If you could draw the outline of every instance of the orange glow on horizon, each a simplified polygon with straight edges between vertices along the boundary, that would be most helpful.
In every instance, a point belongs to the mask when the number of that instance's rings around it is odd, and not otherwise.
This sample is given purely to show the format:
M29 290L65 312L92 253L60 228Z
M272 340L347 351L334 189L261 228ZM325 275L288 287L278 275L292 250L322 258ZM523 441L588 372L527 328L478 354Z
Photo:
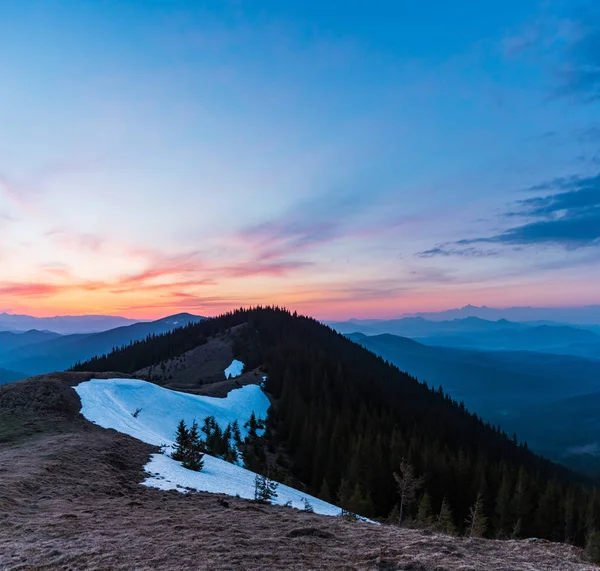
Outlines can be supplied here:
M211 286L208 291L203 287L200 292L175 292L176 286L141 287L136 291L117 292L107 287L47 286L36 284L14 289L0 287L0 311L33 315L40 317L93 314L102 315L117 315L134 319L156 319L172 314L186 312L207 316L214 316L232 309L257 305L279 305L319 319L378 318L393 318L409 313L441 311L470 304L494 307L531 306L555 307L564 305L560 289L545 288L543 292L535 282L508 288L498 286L468 290L457 287L432 287L427 291L405 291L401 293L366 296L340 291L338 287L324 288L290 286L276 290L259 289L242 293L229 287ZM591 305L598 302L597 295L583 284L579 285L578 292L579 305Z

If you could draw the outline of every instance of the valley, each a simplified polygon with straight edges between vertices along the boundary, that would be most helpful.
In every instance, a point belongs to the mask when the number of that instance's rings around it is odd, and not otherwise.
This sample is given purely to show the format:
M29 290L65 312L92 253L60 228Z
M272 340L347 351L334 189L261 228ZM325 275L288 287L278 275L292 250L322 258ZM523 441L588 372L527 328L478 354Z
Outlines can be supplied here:
M431 386L440 387L456 401L462 401L468 409L494 425L498 425L510 435L514 433L538 453L595 477L600 477L600 458L596 436L600 430L600 419L595 412L600 404L600 362L569 355L546 354L529 351L489 351L425 345L412 339L389 334L368 335L353 333L349 338Z

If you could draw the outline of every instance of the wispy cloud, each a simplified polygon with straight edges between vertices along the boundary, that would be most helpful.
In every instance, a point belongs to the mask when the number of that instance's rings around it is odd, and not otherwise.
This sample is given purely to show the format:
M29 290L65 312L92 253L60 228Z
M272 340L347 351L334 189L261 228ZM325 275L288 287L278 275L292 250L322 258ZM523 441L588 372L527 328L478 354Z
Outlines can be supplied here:
M423 258L429 258L439 256L445 257L456 256L468 258L497 257L501 254L496 250L485 250L473 247L465 247L461 248L453 247L445 247L443 244L430 249L417 253L416 256Z
M570 249L575 249L600 245L600 174L589 177L578 177L560 178L533 186L528 191L535 192L546 192L542 195L516 201L510 210L503 215L506 220L523 219L523 223L508 228L493 235L459 240L451 244L442 245L420 253L420 257L447 256L467 256L498 255L497 251L478 250L473 244L489 243L515 246L546 245L558 246Z
M19 297L36 297L53 295L64 290L64 286L47 283L9 283L0 285L0 295L3 295Z
M585 14L586 20L581 25L581 35L566 49L566 60L559 72L559 77L562 83L562 90L564 94L575 96L586 102L594 102L600 98L600 11L595 5Z
M588 103L596 101L600 96L600 12L596 0L584 0L575 6L567 4L565 10L556 10L556 4L548 2L536 20L527 23L506 36L501 43L501 51L508 60L526 60L547 72L552 97L568 97L575 101Z

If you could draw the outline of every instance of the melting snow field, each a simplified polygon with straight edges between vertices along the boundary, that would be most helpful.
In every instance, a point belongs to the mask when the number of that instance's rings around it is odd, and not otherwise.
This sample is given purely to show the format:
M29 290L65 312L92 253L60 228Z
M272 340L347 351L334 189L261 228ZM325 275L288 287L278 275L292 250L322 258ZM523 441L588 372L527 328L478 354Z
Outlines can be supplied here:
M226 398L217 398L194 395L173 391L145 381L134 379L93 379L74 387L82 402L81 414L87 419L105 428L111 428L153 445L171 445L174 440L177 425L182 418L189 426L195 419L200 426L206 416L213 416L222 429L228 424L238 420L242 438L248 435L244 425L253 411L257 418L266 419L270 402L259 386L249 385L230 391ZM132 415L139 409L141 409L136 418Z
M213 398L172 391L145 381L133 379L93 379L74 387L82 402L81 414L87 419L105 428L111 428L153 445L166 445L170 448L173 443L178 422L183 418L188 426L195 420L201 425L206 416L213 416L222 429L237 419L243 439L248 434L244 425L253 411L257 418L265 419L270 402L258 385L249 385L231 391L226 398ZM248 499L254 499L254 479L256 474L241 467L208 455L204 455L204 468L200 473L186 469L167 454L153 454L149 463L144 467L149 476L142 484L168 491L173 489L184 492L188 489L238 496ZM290 505L299 509L304 509L304 499L308 500L316 513L324 515L340 515L340 508L291 488L280 484L273 503ZM139 408L137 416L133 416Z
M164 490L177 490L185 493L185 488L190 488L194 490L225 494L248 499L254 499L254 491L255 473L220 459L208 455L204 456L204 466L201 472L196 472L183 468L181 464L164 454L154 454L144 469L151 475L142 484ZM303 499L307 499L313 508L315 513L334 516L340 515L340 508L280 483L277 489L277 496L272 503L283 505L287 503L292 507L302 510L305 506Z
M244 363L238 360L233 360L231 364L224 371L226 379L235 378L241 375L243 371Z

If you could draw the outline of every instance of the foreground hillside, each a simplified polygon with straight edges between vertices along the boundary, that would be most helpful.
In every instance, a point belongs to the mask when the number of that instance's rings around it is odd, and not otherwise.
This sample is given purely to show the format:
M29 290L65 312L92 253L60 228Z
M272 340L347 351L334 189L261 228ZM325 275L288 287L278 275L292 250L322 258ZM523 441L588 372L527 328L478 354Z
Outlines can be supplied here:
M91 378L90 374L74 373L42 377L0 387L0 570L82 569L101 570L191 569L232 570L277 569L378 569L424 571L483 570L512 571L538 570L555 571L582 571L596 568L584 562L581 551L571 546L540 541L509 541L471 540L311 514L279 506L259 505L240 499L203 493L184 494L153 489L138 484L146 477L142 468L157 448L127 436L89 423L80 413L80 400L72 387Z

